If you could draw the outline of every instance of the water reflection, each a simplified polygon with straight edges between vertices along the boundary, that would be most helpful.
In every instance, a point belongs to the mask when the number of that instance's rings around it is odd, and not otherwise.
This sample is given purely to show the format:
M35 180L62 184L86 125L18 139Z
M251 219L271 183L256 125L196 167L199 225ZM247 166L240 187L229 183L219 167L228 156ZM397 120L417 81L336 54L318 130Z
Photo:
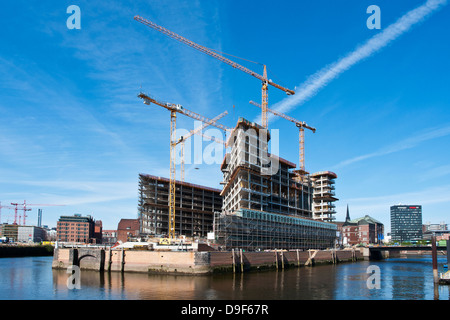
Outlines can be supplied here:
M67 281L70 275L64 270L51 270L51 257L36 257L34 258L22 258L0 259L0 299L59 299L70 300L75 299L114 300L118 299L139 300L258 300L262 299L273 300L348 300L352 299L365 300L369 299L386 300L418 299L433 300L435 296L430 257L413 257L376 261L369 261L288 269L284 270L203 276L189 276L156 274L152 275L133 273L123 274L119 272L103 273L81 270L81 290L70 290L67 286ZM381 289L369 289L366 282L369 276L367 269L370 264L376 264L380 269ZM450 298L449 286L438 286L437 291L441 300L446 300Z

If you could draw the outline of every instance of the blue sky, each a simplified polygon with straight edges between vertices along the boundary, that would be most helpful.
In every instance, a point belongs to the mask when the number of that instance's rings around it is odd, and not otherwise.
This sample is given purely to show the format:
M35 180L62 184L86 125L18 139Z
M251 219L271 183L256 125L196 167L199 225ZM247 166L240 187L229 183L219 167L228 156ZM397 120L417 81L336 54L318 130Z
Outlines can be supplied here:
M3 205L25 201L36 204L62 204L66 206L43 208L43 224L55 226L59 216L76 213L89 214L102 221L105 229L116 229L120 218L137 218L138 194L138 173L168 177L169 168L169 112L159 107L145 105L135 96L142 90L161 100L176 103L211 118L226 110L230 113L220 122L233 128L239 115L255 122L259 120L260 110L247 102L261 100L261 85L258 80L133 20L134 15L140 15L204 46L267 65L269 78L281 85L301 92L310 81L320 81L321 76L414 9L424 6L426 0L396 1L262 1L208 0L174 1L46 1L12 1L2 4L0 19L0 199ZM319 86L302 101L287 100L284 92L269 87L269 108L282 108L289 115L317 128L316 133L306 132L306 169L311 172L330 170L337 173L336 185L338 220L343 220L348 203L352 219L367 214L384 223L389 232L389 207L398 203L423 204L423 222L449 222L450 192L450 113L449 109L450 55L449 29L450 7L445 0L404 30L396 29L398 34L366 56L356 60ZM273 118L268 128L280 130L280 156L294 162L298 162L298 129L286 120ZM220 189L221 173L217 164L186 165L186 181ZM66 8L73 3L81 8L81 30L68 29ZM366 8L374 4L381 8L381 30L368 29ZM180 116L177 123L178 128L190 130L195 126L191 118ZM261 74L261 65L230 58ZM13 222L13 210L3 209L1 220ZM37 207L32 207L27 222L37 224Z

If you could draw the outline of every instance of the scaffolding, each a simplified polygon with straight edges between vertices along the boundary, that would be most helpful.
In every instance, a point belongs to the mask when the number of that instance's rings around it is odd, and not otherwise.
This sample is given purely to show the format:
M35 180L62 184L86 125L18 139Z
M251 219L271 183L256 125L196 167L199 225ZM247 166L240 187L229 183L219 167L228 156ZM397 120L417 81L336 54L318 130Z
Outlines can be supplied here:
M322 249L334 247L336 236L336 225L323 221L313 219L314 182L308 174L299 179L294 170L296 165L284 159L268 153L268 143L270 136L265 128L241 118L228 139L228 145L232 147L221 166L224 179L224 187L221 193L223 197L223 209L221 213L215 213L214 232L217 243L226 249L239 248L251 251L273 249Z
M239 248L249 251L257 251L279 249L291 250L298 249L304 250L311 249L324 249L334 247L337 227L333 224L292 216L271 213L260 211L245 209L240 209L233 213L215 212L215 220L214 231L217 242L227 250L234 248Z
M222 205L222 199L220 195L220 190L179 181L175 182L175 234L191 237L206 237L208 232L211 232L213 228L214 212L221 209ZM140 222L141 234L160 236L168 234L169 220L169 179L145 174L139 174L139 205L138 209Z
M295 174L292 170L296 165L280 157L267 153L270 136L265 130L256 124L240 118L237 126L231 135L228 143L233 145L231 150L222 164L221 169L224 175L224 188L221 193L224 198L224 211L232 212L240 208L245 208L304 217L311 217L312 191L311 181L307 179L300 181L294 180Z

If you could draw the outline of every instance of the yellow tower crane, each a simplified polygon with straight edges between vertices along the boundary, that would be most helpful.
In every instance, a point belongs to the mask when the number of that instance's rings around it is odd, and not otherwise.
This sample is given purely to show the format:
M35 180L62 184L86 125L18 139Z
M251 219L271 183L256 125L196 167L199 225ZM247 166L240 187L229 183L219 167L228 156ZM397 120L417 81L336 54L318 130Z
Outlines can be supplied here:
M263 76L227 58L208 48L195 43L163 27L158 25L151 21L139 16L135 16L134 19L139 22L156 30L164 34L189 46L213 57L221 61L254 77L262 81L262 120L262 126L267 129L268 127L267 111L268 105L268 84L283 91L287 93L285 94L291 95L295 94L295 91L285 88L271 81L267 76L267 70L266 65L264 65Z
M149 105L153 103L165 108L170 111L170 162L169 197L169 218L168 235L169 241L175 238L175 195L176 187L175 183L176 175L176 153L175 148L183 139L176 140L176 121L177 113L179 113L200 121L207 123L225 131L229 128L220 124L213 120L194 112L184 108L181 105L164 102L159 101L143 93L141 93L137 96L142 99L145 104Z
M309 173L305 169L305 154L304 131L305 128L311 130L315 134L316 129L307 125L305 122L296 119L280 112L267 108L267 111L275 115L290 121L294 123L299 129L299 169L297 172L300 177L304 176ZM260 108L262 106L251 100L250 103Z

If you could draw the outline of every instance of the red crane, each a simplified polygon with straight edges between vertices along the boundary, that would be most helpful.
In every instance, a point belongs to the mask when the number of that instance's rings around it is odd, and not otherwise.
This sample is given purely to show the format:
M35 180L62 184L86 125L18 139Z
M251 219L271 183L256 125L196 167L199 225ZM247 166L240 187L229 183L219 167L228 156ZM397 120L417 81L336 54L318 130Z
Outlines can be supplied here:
M17 213L19 209L24 211L24 220L26 216L26 211L30 211L32 209L26 209L25 207L20 209L18 208L19 204L20 206L24 206L25 202L24 200L24 204L15 203L11 203L11 205L15 206L15 210L14 223L15 225L18 224L20 225L20 216L19 214L19 219L17 219L18 215Z
M25 207L30 206L37 206L41 207L56 206L64 206L66 205L52 204L28 204L24 199L24 205L23 203L24 209L23 208L24 212L23 223L25 226L25 218L26 216L25 211L29 211L32 209L28 209Z
M23 225L27 224L26 223L26 219L27 215L26 216L26 211L31 211L31 209L26 207L29 206L39 206L43 207L50 206L63 206L65 205L51 204L27 204L26 201L25 199L23 204L15 203L11 203L11 205L15 206L15 213L14 224L19 224L20 226L20 215L18 220L17 218L17 212L18 210L22 210L24 211L23 218ZM22 206L22 208L18 208L18 206Z

